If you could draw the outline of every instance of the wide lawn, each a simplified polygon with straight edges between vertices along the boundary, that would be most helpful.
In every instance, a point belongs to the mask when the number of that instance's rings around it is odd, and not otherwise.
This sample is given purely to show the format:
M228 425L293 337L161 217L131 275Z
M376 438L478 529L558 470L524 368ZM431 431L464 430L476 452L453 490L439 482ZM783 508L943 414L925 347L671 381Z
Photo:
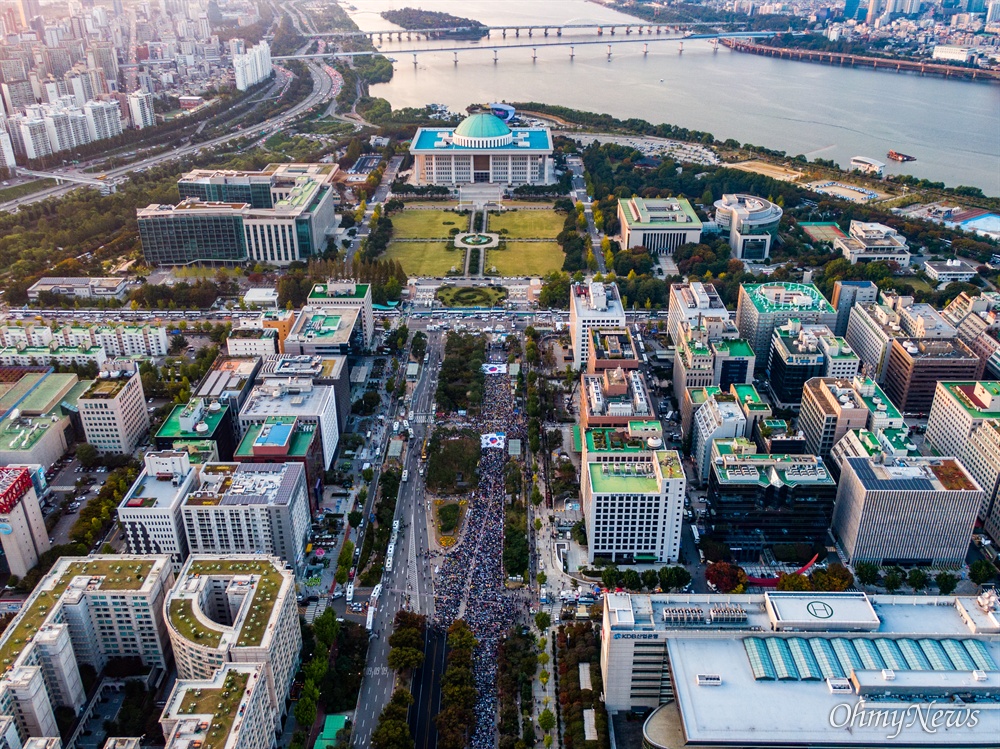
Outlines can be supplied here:
M495 266L500 276L542 276L562 268L565 256L558 244L554 242L512 242L508 241L504 250L487 250L485 271Z
M449 238L451 229L457 228L462 232L466 232L468 225L468 217L441 210L407 210L394 213L390 216L393 226L393 236L397 238L419 238L424 239Z
M565 222L565 216L552 210L518 210L498 214L491 211L489 221L489 232L498 232L506 228L508 237L516 239L555 239L562 230Z
M454 267L460 272L464 271L465 252L461 250L448 250L446 244L429 242L390 242L382 258L400 261L405 272L410 276L443 277Z
M506 297L506 291L493 287L486 288L480 287L453 287L449 286L438 289L435 296L446 307L491 307L503 301Z

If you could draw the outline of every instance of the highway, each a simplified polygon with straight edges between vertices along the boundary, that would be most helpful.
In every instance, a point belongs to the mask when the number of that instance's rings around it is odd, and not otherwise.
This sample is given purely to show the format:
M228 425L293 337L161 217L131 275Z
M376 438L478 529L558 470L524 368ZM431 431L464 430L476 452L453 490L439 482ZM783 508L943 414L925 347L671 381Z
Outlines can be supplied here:
M400 406L396 414L387 415L387 421L403 420L403 408L415 436L408 441L403 468L407 472L408 480L400 484L394 520L399 520L400 532L396 543L392 570L385 571L382 578L382 592L373 622L373 637L370 643L363 682L361 687L352 741L354 747L368 747L379 715L391 695L395 685L395 673L387 668L388 639L396 611L406 607L431 619L434 611L433 584L431 562L423 555L429 546L424 477L420 475L422 442L429 435L433 417L432 408L444 346L444 336L433 331L428 334L428 364L422 365L419 378L412 388L409 407ZM437 690L432 687L421 699L438 699Z

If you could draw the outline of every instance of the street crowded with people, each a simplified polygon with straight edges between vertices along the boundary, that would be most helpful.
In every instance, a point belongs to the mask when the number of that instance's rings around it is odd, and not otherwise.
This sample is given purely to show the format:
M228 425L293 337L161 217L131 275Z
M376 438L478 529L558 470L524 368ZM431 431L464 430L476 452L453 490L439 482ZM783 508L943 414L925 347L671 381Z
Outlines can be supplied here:
M490 447L482 450L479 466L479 488L470 500L464 534L460 544L446 554L435 587L436 625L446 630L458 617L467 622L478 642L473 665L477 689L476 720L470 743L471 749L489 749L496 745L496 656L498 646L506 631L528 615L528 601L508 591L504 583L503 560L506 445L504 440L502 448ZM507 439L521 436L523 425L515 410L509 377L505 374L485 375L483 406L483 414L476 424L483 434L504 434Z

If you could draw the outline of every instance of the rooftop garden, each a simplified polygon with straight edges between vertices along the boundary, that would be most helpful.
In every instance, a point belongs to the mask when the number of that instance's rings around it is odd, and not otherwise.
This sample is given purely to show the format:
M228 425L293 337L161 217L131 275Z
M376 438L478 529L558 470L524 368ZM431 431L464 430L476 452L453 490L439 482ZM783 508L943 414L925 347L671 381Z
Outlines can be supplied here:
M227 676L222 688L206 689L190 688L186 691L179 710L179 716L188 715L212 715L212 720L203 744L202 749L220 749L224 746L238 712L238 708L246 690L249 674L230 672Z
M185 639L207 647L217 647L221 639L221 632L207 627L195 616L193 609L193 599L185 598L172 600L169 607L169 614L172 625Z
M931 470L947 491L972 491L976 489L975 485L971 482L963 470L956 461L942 461L941 463L930 466Z

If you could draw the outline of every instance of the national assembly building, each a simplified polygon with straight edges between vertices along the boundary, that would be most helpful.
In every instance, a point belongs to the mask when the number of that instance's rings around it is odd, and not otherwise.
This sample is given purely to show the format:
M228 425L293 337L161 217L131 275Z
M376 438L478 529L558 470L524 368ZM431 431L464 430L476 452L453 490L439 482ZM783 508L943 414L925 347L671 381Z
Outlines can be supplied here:
M515 187L523 185L546 185L555 183L553 159L553 141L549 128L517 128L512 130L503 120L490 113L475 113L466 118L456 128L418 128L409 151L414 156L413 183L420 186L433 185L452 187L475 183L495 184Z

